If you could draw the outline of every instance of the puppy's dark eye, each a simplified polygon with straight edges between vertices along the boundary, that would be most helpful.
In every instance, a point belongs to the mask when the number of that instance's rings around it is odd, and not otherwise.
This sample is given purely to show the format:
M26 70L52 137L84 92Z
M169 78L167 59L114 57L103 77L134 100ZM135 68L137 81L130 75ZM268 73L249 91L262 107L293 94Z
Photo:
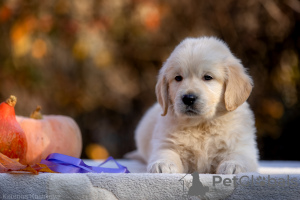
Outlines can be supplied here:
M183 77L181 76L177 76L176 75L175 80L179 82L182 81Z
M204 76L204 80L212 80L214 78L210 77L212 76L206 75Z

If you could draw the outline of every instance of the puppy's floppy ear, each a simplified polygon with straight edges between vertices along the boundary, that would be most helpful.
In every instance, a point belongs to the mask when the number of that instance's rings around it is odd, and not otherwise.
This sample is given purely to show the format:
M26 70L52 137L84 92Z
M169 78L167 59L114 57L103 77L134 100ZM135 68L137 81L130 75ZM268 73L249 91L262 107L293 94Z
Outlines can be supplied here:
M163 70L161 70L159 76L158 75L158 80L156 86L156 93L157 99L163 110L163 113L160 115L165 116L167 114L168 110L168 84L165 76Z
M245 102L248 98L252 90L253 84L253 82L250 76L246 73L245 69L242 65L239 60L235 59L233 60L231 60L231 61L227 67L227 78L226 82L225 99L225 104L226 108L228 111L232 111Z

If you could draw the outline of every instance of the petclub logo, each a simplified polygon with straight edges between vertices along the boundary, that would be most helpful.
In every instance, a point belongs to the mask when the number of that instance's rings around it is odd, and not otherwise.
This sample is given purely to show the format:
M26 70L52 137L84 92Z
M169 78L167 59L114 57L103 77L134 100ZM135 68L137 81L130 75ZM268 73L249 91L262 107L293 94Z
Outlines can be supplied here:
M190 174L189 173L182 177L179 181L181 182L183 194L181 198L190 200L194 198L192 197L197 197L202 199L208 199L213 196L213 192L214 193L222 191L222 195L225 190L220 189L225 187L232 188L227 191L232 190L237 187L269 187L273 188L280 187L298 187L299 185L298 179L295 177L290 177L290 175L283 175L279 177L277 176L275 177L271 175L263 175L259 174L255 175L234 175L229 178L226 176L218 175L214 175L210 177L206 177L204 182L201 182L201 176L198 172L194 172ZM184 178L188 175L192 175L192 180Z
M187 174L180 179L179 181L181 181L183 185L183 191L184 193L182 197L186 199L190 199L190 197L195 196L201 197L203 198L207 198L206 193L209 192L209 188L208 186L204 186L200 180L198 172L194 172L191 174L193 178L192 180L192 184L189 188L188 191L185 191L184 182L184 177L189 174Z
M246 175L239 177L234 176L232 179L228 178L223 179L221 176L213 176L213 186L215 186L218 184L222 184L225 186L235 186L240 185L245 187L250 186L255 186L253 185L260 186L279 187L297 187L298 185L297 178L292 178L288 175L284 178L272 178L271 175L267 175L267 177L263 176L254 177L253 175L249 176Z

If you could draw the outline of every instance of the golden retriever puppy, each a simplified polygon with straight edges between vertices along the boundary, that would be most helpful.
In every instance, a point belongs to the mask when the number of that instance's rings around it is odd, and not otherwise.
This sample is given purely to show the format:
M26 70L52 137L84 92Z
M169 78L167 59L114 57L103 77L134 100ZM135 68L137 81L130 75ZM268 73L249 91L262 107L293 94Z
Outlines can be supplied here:
M252 90L252 80L239 60L230 51L225 43L213 37L203 37L199 38L187 38L178 45L164 64L160 71L156 88L156 92L158 103L148 110L136 129L135 136L137 151L128 156L132 158L141 158L148 164L147 171L153 173L190 173L196 171L200 173L234 174L244 172L257 171L258 152L256 144L254 116L246 101Z

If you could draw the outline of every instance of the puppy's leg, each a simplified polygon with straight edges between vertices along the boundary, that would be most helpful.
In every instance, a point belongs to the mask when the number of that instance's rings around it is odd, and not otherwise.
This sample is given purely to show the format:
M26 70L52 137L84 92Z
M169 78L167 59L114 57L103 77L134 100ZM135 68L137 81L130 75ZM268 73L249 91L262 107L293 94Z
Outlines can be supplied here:
M161 149L153 151L148 163L147 171L151 173L183 173L183 167L179 154L169 149Z
M250 157L246 155L237 154L235 155L231 154L221 162L216 171L217 174L235 174L249 172L256 172L258 167L256 159Z

